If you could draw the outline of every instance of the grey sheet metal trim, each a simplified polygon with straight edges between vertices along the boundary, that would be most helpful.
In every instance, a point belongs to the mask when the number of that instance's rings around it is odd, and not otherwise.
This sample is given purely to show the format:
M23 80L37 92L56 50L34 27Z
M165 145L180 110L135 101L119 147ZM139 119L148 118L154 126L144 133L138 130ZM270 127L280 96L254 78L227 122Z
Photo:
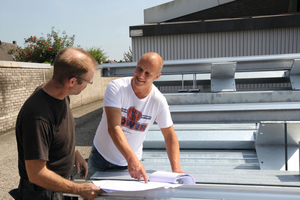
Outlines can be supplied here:
M177 137L179 141L179 145L181 149L254 149L255 136L253 130L204 130L198 129L200 130L186 130L184 131L176 130ZM143 146L145 148L161 148L159 149L165 148L165 144L163 136L160 131L149 131L146 136Z
M278 110L296 110L300 109L300 102L270 102L268 103L243 103L221 104L214 104L206 105L208 104L190 105L170 105L170 109L171 113L174 112L180 113L181 112L204 112L211 111L209 112L218 111L249 111L264 111L269 110L267 111Z
M238 72L234 74L234 78L237 79L254 79L253 82L256 79L259 79L263 77L268 79L273 78L289 78L289 72L287 71L282 70L280 71L269 71L249 72ZM154 82L170 82L175 81L173 82L184 81L193 81L193 75L191 74L183 74L181 75L161 75L161 77ZM205 80L210 80L211 77L210 74L196 74L196 80L200 80L204 81Z
M208 131L206 130L256 130L258 129L258 125L255 123L216 123L212 124L206 123L194 123L192 124L173 124L174 130L177 131L185 131L200 130L204 131L204 130ZM149 131L160 131L159 125L155 124L150 127Z
M232 62L236 62L236 72L257 71L280 70L290 70L295 59L300 59L300 53L295 54L286 54L268 55L252 56L230 57L213 58L197 59L175 60L168 60L164 61L164 66L162 72L163 75L180 74L206 73L211 73L211 63ZM126 63L110 63L97 66L102 70L101 76L105 77L110 76L132 76L132 75L137 64L137 62L130 62Z
M143 30L143 37L151 37L156 36L189 34L206 33L231 32L235 32L252 31L262 29L271 29L291 27L299 27L299 13L293 13L278 15L256 16L249 17L222 19L213 19L203 20L172 22L157 23L132 26L129 27L130 31L135 30Z
M172 199L176 200L181 198L186 199L207 199L240 200L284 200L299 200L300 196L300 192L299 188L285 187L252 186L232 185L210 184L198 184L196 185L183 185L177 188L173 188L165 189L164 188L153 190L137 192L123 192L107 193L100 196L95 199L99 199L139 199Z
M261 121L300 121L300 102L271 102L269 103L239 103L217 104L208 104L186 105L170 105L170 110L172 118L174 123L215 123L226 123L230 122L241 123L258 123Z
M260 103L283 102L300 102L300 91L294 90L280 91L252 91L230 92L226 92L212 93L208 92L192 93L164 93L165 98L166 98L169 105L183 105L188 104L192 105L199 104L203 104L209 106L213 104L226 104L249 103Z
M290 79L292 86L292 88L296 90L300 90L300 59L295 59L293 63L292 67L290 71Z

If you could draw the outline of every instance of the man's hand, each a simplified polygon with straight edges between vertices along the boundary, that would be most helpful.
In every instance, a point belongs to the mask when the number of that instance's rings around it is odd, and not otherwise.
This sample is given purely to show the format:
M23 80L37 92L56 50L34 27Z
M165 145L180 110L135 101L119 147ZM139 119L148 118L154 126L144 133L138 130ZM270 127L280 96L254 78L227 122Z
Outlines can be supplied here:
M76 183L62 177L50 170L46 167L46 161L44 160L25 160L26 170L30 181L33 183L38 185L48 190L65 193L76 194L82 196L83 198L92 199L99 195L99 194L103 192L99 187L90 182L80 183Z
M84 198L85 199L93 199L97 197L99 195L104 192L99 186L97 186L90 182L88 182L80 184L79 190L78 190L77 194Z
M144 167L140 161L137 158L133 159L134 160L128 162L128 171L131 177L136 179L141 180L143 177L146 184L147 182L148 184L148 179L146 173L146 171Z
M120 108L110 107L104 107L106 114L107 118L108 130L109 134L117 148L124 157L126 160L128 164L128 171L132 178L134 178L140 180L143 178L147 184L148 181L145 169L141 162L138 159L130 146L124 133L121 127L121 125L122 113Z
M75 149L75 160L76 170L79 175L80 172L80 176L83 180L87 175L88 171L88 165L87 163L81 155L77 149L76 147Z

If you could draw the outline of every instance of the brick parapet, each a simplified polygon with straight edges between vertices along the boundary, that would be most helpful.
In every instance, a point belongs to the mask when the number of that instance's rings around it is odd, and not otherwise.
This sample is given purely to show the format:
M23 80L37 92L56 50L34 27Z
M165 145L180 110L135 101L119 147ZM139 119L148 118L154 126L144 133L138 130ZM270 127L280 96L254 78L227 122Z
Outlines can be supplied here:
M0 61L0 134L1 134L14 129L18 113L21 107L25 101L32 93L36 87L42 84L51 79L53 71L53 69L49 64L26 63L16 62ZM115 78L102 78L100 74L100 70L96 68L94 79L94 84L86 86L88 87L78 95L70 95L71 103L71 108L77 107L94 102L103 98L104 93L108 82Z

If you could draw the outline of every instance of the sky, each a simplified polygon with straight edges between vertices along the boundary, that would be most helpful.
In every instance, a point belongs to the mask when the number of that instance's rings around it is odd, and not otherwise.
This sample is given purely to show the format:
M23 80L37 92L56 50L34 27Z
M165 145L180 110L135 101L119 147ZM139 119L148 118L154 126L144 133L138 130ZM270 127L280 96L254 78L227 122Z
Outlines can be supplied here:
M41 37L47 37L47 34L51 32L53 26L55 31L59 31L59 36L63 37L62 32L65 31L68 36L75 35L75 42L74 46L80 45L84 49L92 47L100 47L106 54L109 60L122 60L124 52L128 52L131 47L131 39L129 36L129 27L131 26L144 24L144 9L149 8L172 1L170 0L85 0L53 0L49 1L41 0L2 0L0 8L0 17L1 21L0 32L0 41L10 43L17 40L17 45L24 47L24 38L32 36Z

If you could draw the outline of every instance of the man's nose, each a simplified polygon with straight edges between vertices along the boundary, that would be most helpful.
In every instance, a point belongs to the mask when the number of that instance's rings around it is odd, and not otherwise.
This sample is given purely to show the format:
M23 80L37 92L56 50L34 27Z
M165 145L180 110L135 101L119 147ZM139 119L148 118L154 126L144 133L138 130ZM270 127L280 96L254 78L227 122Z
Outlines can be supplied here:
M144 78L145 74L144 72L140 72L139 75L139 77Z

